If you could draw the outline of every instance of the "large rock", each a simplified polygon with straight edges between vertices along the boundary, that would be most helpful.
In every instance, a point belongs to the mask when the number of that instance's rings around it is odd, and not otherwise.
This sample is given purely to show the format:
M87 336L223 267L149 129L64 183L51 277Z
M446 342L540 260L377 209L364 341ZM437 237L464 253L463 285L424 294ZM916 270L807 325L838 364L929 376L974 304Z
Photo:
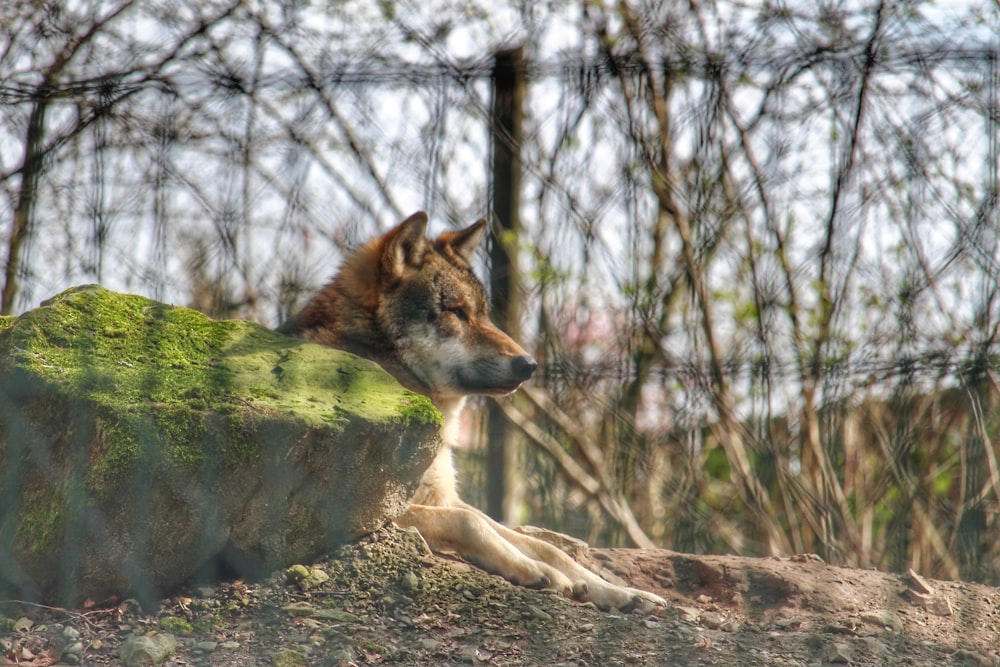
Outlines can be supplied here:
M214 321L194 311L92 287L71 289L18 318L0 318L0 595L64 603L125 593L152 600L183 582L223 551L242 563L268 570L307 560L398 517L440 444L441 416L427 399L404 389L376 365L343 352L289 338L248 322Z

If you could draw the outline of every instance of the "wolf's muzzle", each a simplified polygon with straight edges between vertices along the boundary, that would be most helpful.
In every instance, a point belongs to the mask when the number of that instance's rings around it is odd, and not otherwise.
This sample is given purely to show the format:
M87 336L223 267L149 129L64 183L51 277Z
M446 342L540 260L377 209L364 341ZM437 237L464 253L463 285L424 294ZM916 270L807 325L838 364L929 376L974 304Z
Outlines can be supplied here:
M513 374L520 383L530 378L538 367L537 361L531 355L523 355L513 359L511 363L511 368Z

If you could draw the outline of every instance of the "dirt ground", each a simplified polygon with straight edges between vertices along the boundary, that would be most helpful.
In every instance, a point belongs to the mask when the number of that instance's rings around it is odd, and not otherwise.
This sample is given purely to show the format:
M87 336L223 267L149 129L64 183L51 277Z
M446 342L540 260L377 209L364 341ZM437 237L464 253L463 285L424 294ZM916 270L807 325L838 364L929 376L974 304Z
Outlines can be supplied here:
M679 665L1000 665L1000 588L829 566L813 556L774 559L686 555L663 550L587 549L577 554L593 568L668 598L671 606L651 615L605 613L549 593L518 588L460 562L427 554L419 537L391 527L341 549L323 561L276 574L258 584L234 581L192 588L163 601L159 609L139 609L135 601L107 601L71 611L0 601L0 665L99 665L151 663L181 666L416 665L552 666ZM133 649L141 637L164 639L173 653L168 657L145 656Z

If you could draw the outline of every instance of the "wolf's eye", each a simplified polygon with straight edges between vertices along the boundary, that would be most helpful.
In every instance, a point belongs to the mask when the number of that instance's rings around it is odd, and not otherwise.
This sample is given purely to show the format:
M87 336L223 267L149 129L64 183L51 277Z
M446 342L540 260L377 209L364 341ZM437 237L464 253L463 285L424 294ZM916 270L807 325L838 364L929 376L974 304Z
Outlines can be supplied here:
M458 307L448 308L448 312L450 312L457 317L460 321L464 322L468 322L468 315L464 308Z

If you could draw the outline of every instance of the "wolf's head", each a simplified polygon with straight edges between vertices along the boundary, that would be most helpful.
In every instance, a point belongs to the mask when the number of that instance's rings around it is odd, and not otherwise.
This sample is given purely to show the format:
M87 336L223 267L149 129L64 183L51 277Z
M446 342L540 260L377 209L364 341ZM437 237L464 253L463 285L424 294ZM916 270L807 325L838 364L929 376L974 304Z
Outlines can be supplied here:
M471 271L470 261L486 230L485 222L481 220L460 231L442 233L436 240L426 239L427 215L419 211L385 234L369 242L348 259L338 275L308 303L288 332L347 350L380 363L404 385L440 400L473 394L502 395L514 391L534 373L538 363L490 320L488 299L484 287Z

